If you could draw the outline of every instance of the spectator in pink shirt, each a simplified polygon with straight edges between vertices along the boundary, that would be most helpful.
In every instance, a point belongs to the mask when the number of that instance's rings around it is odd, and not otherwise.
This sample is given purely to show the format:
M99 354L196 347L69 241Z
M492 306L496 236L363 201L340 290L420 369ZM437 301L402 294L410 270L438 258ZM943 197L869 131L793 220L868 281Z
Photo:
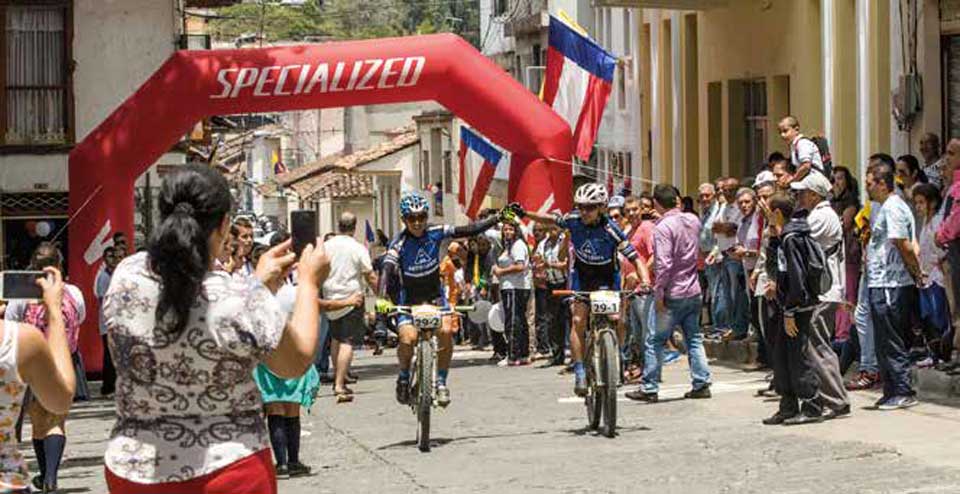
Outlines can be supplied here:
M952 318L952 325L954 329L954 349L960 348L960 139L952 139L947 146L942 172L942 176L946 189L943 211L943 220L936 234L936 243L947 251L946 260L942 266L948 302ZM952 372L960 372L960 354L946 367Z

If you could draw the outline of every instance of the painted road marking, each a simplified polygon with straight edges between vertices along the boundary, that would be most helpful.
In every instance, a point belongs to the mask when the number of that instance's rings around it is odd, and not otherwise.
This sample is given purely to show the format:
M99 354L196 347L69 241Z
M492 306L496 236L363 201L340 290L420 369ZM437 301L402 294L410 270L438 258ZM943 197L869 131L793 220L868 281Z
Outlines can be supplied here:
M742 391L759 389L759 387L766 383L763 379L746 379L737 381L717 382L711 383L711 394L718 394L732 393ZM690 385L686 383L663 386L660 386L659 397L666 400L682 398L684 394L690 389ZM569 404L583 404L584 399L576 396L562 397L557 399L558 403ZM630 389L620 389L618 392L618 401L627 402L633 401L623 396Z

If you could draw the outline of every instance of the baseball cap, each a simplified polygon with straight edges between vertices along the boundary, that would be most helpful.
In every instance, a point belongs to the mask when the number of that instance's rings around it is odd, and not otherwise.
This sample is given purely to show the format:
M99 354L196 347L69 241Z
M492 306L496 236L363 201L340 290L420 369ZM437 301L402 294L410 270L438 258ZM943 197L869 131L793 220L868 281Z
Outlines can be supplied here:
M776 181L776 177L772 171L766 170L759 172L754 181L754 185L764 184L764 183Z
M625 197L618 195L611 197L608 202L608 208L622 208L625 204Z
M832 186L829 180L820 173L816 171L810 171L802 180L791 183L791 189L799 191L804 190L809 190L825 198L829 197Z

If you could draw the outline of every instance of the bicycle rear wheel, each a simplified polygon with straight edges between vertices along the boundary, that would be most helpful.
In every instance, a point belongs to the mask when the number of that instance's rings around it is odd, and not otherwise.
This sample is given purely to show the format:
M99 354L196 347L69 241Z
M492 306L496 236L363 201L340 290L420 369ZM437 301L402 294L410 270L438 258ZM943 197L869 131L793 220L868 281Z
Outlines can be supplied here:
M604 424L600 431L606 436L612 438L616 435L617 412L617 385L620 373L619 360L619 351L613 331L608 329L600 332L599 342L600 360L600 368L603 384L597 388L599 397L603 403L603 420Z
M418 423L417 442L420 452L430 452L430 424L432 404L433 379L435 362L433 348L429 339L423 338L418 342L417 381L417 392L415 398L417 405L417 417Z

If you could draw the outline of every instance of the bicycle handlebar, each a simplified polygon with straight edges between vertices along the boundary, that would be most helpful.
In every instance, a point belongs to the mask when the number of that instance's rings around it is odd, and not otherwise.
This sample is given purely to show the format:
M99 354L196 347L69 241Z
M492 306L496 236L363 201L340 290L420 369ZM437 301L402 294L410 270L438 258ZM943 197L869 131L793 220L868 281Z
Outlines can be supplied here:
M476 309L475 305L467 305L463 306L456 306L452 308L445 309L437 307L438 311L443 315L462 315L463 313L472 312ZM387 314L401 313L410 314L414 306L404 306L396 305Z
M552 290L552 296L559 297L572 296L580 298L587 298L593 292L589 291L561 290ZM630 297L649 294L652 291L631 291L623 290L618 292L623 296L625 294L628 298ZM617 290L610 290L613 291Z

